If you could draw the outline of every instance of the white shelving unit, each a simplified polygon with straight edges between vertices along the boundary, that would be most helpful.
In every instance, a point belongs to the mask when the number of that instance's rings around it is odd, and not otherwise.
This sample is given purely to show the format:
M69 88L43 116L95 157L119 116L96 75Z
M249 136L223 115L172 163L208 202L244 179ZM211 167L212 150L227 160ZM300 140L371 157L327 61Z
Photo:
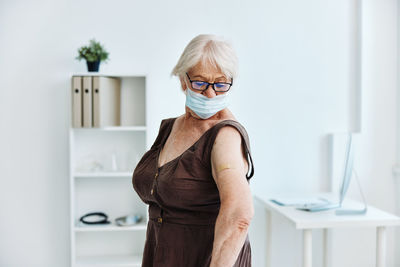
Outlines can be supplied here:
M97 128L73 128L71 118L71 104L69 113L70 119L69 137L70 153L70 217L71 267L108 266L112 267L124 266L128 267L141 266L148 216L147 207L137 195L133 188L131 180L134 168L141 157L148 149L146 142L147 131L146 124L146 75L136 75L112 73L74 73L70 76L102 76L118 78L121 80L121 125L117 126ZM79 222L79 218L86 213L100 211L106 213L111 224L103 225L87 225ZM143 218L141 222L133 226L119 226L115 224L115 218L129 214L141 214Z

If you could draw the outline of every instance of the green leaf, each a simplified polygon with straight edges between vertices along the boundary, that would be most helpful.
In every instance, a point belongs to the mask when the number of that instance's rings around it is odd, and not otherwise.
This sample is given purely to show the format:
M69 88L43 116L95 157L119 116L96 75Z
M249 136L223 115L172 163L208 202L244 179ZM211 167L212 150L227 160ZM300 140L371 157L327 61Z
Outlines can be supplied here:
M93 62L98 60L106 62L109 58L109 54L101 44L94 39L91 39L88 46L83 46L79 48L78 49L78 56L75 58L78 60L84 59L90 62Z

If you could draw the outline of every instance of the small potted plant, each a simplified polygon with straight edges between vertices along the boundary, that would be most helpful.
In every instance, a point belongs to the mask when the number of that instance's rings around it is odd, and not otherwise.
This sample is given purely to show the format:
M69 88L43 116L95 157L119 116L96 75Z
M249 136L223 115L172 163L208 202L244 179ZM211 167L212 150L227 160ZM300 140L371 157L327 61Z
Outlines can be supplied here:
M90 42L89 46L83 46L78 49L78 56L75 58L78 60L85 59L87 63L88 71L91 72L97 72L99 69L100 61L107 62L109 54L104 48L101 44L94 39L91 39Z

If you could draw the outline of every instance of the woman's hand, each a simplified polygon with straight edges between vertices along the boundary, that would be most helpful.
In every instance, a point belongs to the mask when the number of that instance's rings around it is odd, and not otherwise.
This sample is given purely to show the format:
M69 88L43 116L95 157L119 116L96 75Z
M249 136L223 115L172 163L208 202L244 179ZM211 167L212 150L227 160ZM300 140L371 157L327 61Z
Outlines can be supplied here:
M221 204L215 227L213 247L211 262L210 267L222 267L233 266L245 241L251 219L254 215L254 209L249 185L246 179L246 175L248 166L242 144L242 139L240 134L236 128L232 127L224 127L220 129L215 140L211 154L211 159L212 173L219 190Z

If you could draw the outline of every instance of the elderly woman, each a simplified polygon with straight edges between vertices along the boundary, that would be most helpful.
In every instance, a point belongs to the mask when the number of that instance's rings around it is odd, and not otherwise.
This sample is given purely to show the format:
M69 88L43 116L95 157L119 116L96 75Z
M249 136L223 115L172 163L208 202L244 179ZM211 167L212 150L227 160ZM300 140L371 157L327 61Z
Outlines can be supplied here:
M182 89L186 96L185 113L179 117L162 120L158 135L150 150L146 152L134 170L132 181L134 189L143 201L149 205L149 221L147 226L146 239L142 261L142 267L243 267L251 266L251 249L248 234L248 230L254 211L249 183L254 171L250 152L249 141L246 131L227 107L229 94L237 72L237 58L231 46L221 38L213 35L198 35L187 45L172 73L179 77Z

